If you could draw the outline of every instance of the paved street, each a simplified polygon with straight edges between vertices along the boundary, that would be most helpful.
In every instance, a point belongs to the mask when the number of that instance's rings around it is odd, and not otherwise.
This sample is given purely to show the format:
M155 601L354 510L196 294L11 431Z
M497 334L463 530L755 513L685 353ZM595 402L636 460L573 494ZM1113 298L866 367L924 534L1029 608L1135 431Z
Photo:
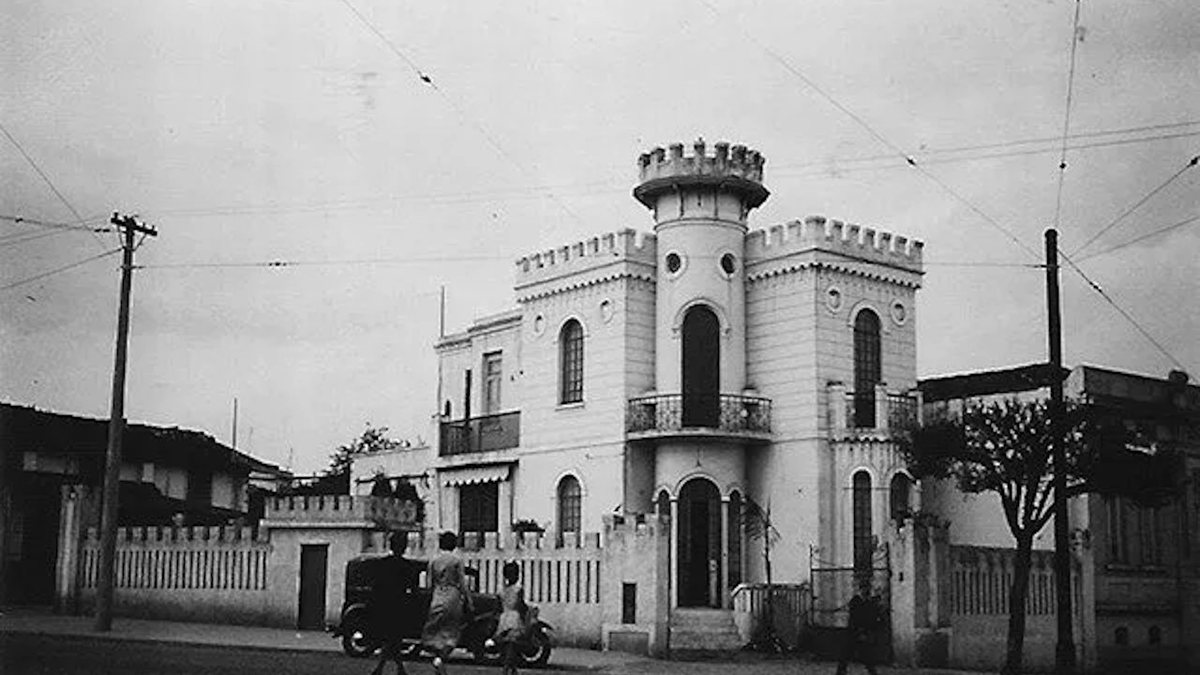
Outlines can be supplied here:
M86 673L90 675L161 674L175 675L277 673L296 675L366 675L374 665L374 660L353 659L333 651L274 649L240 646L201 645L164 642L117 640L77 635L43 635L23 633L0 633L0 672L9 675ZM727 660L665 661L638 659L597 664L591 667L567 664L527 671L541 675L553 675L561 673L604 672L638 675L723 675L732 671L746 675L804 675L833 674L836 664L811 662L798 659L766 659L750 655L735 655ZM498 675L499 667L476 665L467 660L454 660L449 668L452 675ZM427 660L407 664L411 675L430 675L434 672ZM935 671L881 668L882 673L905 673L912 675ZM850 672L866 672L859 665ZM389 666L388 675L395 671Z
M2 634L0 638L0 671L7 675L66 673L82 673L110 675L161 673L175 675L212 674L278 673L324 675L366 675L374 665L374 660L354 659L332 652L299 651L188 645L184 644L119 641L73 636L50 636L26 634ZM454 662L450 672L471 675L500 672L495 667L474 665L468 662ZM426 675L433 672L429 662L410 663L411 675ZM566 671L548 668L537 671L549 675ZM389 667L388 675L395 671Z

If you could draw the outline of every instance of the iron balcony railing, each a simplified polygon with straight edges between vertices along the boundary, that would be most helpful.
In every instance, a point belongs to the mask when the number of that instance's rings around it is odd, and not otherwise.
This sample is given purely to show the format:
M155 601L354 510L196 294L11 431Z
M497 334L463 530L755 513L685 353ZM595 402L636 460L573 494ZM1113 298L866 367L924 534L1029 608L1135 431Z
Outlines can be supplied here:
M886 392L878 390L868 390L864 392L846 392L845 397L846 412L845 421L845 429L881 429L898 430L909 429L916 425L917 409L917 400L915 396L904 393Z
M520 411L488 415L462 420L441 423L439 453L442 456L510 449L520 445Z
M771 433L771 400L766 398L732 394L702 395L660 394L629 399L627 411L627 432L637 434L682 432L688 430L706 430L737 435L766 435Z

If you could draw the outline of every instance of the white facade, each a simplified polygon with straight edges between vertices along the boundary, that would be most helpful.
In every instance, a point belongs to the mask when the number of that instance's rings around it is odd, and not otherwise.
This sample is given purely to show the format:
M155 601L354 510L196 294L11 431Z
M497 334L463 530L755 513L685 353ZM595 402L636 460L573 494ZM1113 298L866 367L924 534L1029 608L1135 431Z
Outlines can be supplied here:
M430 526L443 529L493 528L503 536L516 521L531 521L551 532L599 530L603 513L669 511L673 517L673 601L683 605L728 607L728 590L739 581L762 579L757 543L744 541L738 514L747 497L770 508L781 539L773 556L775 581L798 581L806 577L811 547L825 560L849 566L854 548L854 475L869 476L857 523L861 541L880 534L888 519L890 481L902 471L887 426L915 412L915 292L920 287L922 243L888 233L818 217L750 231L747 216L769 196L761 183L763 159L757 152L719 142L711 155L699 140L689 157L679 144L641 156L635 197L651 211L653 232L621 230L518 259L515 309L485 318L438 342L441 431L435 457L424 467L416 454L405 455L395 474L428 473L435 488L438 517ZM856 347L856 321L864 321L865 331ZM477 503L495 499L494 515ZM582 391L576 362L582 344Z

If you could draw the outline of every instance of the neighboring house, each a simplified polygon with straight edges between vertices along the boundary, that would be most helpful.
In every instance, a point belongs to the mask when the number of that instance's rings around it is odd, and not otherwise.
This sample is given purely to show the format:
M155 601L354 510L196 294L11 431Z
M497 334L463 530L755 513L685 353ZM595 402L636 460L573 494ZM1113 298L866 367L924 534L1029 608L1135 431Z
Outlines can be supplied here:
M1084 365L1062 373L1065 397L1094 405L1138 433L1138 452L1176 451L1181 463L1175 493L1163 507L1141 506L1126 498L1085 495L1072 501L1070 516L1080 589L1076 596L1080 643L1086 665L1103 666L1118 662L1179 658L1200 659L1200 459L1200 387L1188 384L1188 375L1178 370L1161 379ZM1044 364L1024 367L921 380L925 419L990 399L1047 397L1054 370ZM996 495L961 495L948 485L926 482L922 490L921 508L949 520L951 544L1011 548L1013 544ZM1053 521L1035 539L1035 549L1053 549Z
M0 525L0 559L3 563L2 598L9 603L48 603L53 599L55 565L58 553L60 507L64 486L101 486L107 446L108 421L46 411L0 402ZM247 489L251 475L272 475L280 469L230 448L201 432L129 423L124 434L121 472L119 524L126 526L186 524L206 525L248 520L251 507ZM88 527L99 525L98 489L87 497L93 501L84 511Z
M477 320L466 329L437 341L439 420L436 448L400 451L380 465L388 475L428 478L431 528L508 534L514 522L533 520L555 536L598 530L607 512L671 515L671 606L727 608L738 583L763 579L761 555L750 555L740 516L747 498L771 507L781 539L775 550L774 580L797 583L809 577L810 552L832 566L869 565L892 510L909 510L914 488L892 440L893 430L916 417L915 295L922 278L922 244L890 233L815 216L752 232L747 216L769 196L762 184L764 159L755 151L719 142L712 151L698 140L690 157L680 143L642 155L634 197L651 212L654 233L622 230L523 257L516 264L516 308Z

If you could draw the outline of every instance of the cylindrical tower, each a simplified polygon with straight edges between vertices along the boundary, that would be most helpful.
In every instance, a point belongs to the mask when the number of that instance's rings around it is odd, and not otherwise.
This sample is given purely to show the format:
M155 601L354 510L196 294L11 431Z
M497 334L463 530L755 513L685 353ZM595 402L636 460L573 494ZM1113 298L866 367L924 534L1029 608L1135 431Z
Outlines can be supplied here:
M653 211L657 238L658 262L656 295L656 387L659 392L684 392L685 385L711 387L712 382L685 382L684 343L685 319L689 333L704 332L712 320L690 311L698 306L712 311L720 333L717 387L723 393L740 393L745 385L745 303L743 257L748 212L764 202L769 193L761 183L764 159L758 152L739 145L717 142L713 156L706 155L704 140L696 140L692 157L684 156L683 144L672 144L667 152L660 147L639 157L640 183L633 192L635 198ZM688 361L704 360L705 355L688 354Z
M746 420L753 404L746 403L746 313L743 263L748 212L764 202L769 192L761 185L763 158L758 152L720 142L710 157L702 140L697 140L692 155L685 157L683 144L672 144L667 152L660 147L639 158L640 180L633 197L653 211L657 244L655 402L652 407L653 425L655 504L672 515L672 544L675 562L672 568L673 605L729 608L731 590L742 578L739 506L746 493Z

